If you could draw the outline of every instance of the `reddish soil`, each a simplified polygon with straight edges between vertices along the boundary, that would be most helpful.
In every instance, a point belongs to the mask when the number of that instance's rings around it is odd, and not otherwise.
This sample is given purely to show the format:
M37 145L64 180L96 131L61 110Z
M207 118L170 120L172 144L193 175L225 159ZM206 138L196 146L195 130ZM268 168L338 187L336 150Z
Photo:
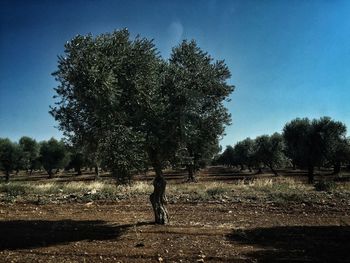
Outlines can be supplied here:
M276 204L257 199L249 202L234 200L228 201L178 202L167 205L172 220L168 226L153 225L153 212L147 197L139 196L132 199L112 202L98 202L82 203L76 202L56 204L10 203L0 203L0 262L161 262L350 262L350 200L340 200L330 205L299 203ZM197 177L201 181L232 181L238 179L255 177L252 173L241 173L228 169L209 169ZM60 182L93 180L93 175L86 173L80 177L69 174L64 174L52 180ZM12 176L11 181L48 181L44 173L29 176ZM186 179L184 172L166 174L170 183L181 183ZM138 180L150 180L153 176L138 176ZM110 180L109 175L103 175L102 179ZM284 176L293 176L293 171ZM305 176L294 177L306 180Z
M320 206L308 206L296 204L287 207L271 204L227 202L179 203L167 205L171 216L171 224L164 226L152 224L152 210L147 198L141 197L136 199L105 203L92 203L82 204L76 203L55 205L51 204L40 205L26 204L0 204L0 262L181 262L350 262L350 208L348 204L330 209Z

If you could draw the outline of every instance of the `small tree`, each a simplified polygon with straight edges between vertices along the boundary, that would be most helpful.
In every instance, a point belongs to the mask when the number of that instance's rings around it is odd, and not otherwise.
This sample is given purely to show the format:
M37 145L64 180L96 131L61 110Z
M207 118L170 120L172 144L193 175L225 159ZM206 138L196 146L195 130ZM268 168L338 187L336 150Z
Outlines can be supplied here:
M284 160L283 147L283 139L281 135L275 132L272 136L264 135L260 136L255 139L255 152L254 150L255 159L270 168L273 173L278 177L278 174L275 168L282 164Z
M12 142L7 138L0 138L0 166L1 170L5 173L5 177L6 181L9 181L11 172L19 167L19 162L21 158L21 150L18 145L18 144Z
M80 151L72 147L69 147L68 150L68 160L69 158L68 164L65 169L72 169L72 167L77 174L77 175L81 175L82 173L82 171L81 170L85 163L86 163L84 154Z
M38 143L33 139L29 137L24 136L19 140L19 144L22 149L23 153L23 158L24 168L31 174L34 169L38 169L40 165L38 161L39 153L40 148Z
M235 154L234 149L231 145L227 145L226 148L223 153L219 156L218 161L217 159L218 164L224 165L230 167L236 165L235 158Z
M286 152L289 157L291 157L294 163L302 167L307 167L308 171L308 179L309 183L313 183L314 179L314 167L323 165L327 160L331 160L335 155L338 143L345 139L346 127L343 123L335 121L328 117L323 117L319 119L315 119L311 121L306 118L304 119L295 119L285 125L284 130L284 137L286 145Z
M242 170L244 169L244 165L248 167L249 171L251 171L251 167L252 167L254 163L253 156L254 146L254 142L251 138L247 138L242 141L236 143L234 147L234 155L235 161L237 164L241 166L241 170Z
M331 165L333 165L334 170L333 172L334 174L338 174L340 173L342 164L347 163L350 161L350 142L349 138L345 139L339 139L341 140L335 142L332 146L332 149L329 155L328 160Z
M54 177L53 176L53 169L59 169L65 167L65 166L67 162L67 153L65 145L62 141L57 141L56 139L52 138L50 140L41 142L40 145L40 159L42 164L44 168L47 172L50 178Z

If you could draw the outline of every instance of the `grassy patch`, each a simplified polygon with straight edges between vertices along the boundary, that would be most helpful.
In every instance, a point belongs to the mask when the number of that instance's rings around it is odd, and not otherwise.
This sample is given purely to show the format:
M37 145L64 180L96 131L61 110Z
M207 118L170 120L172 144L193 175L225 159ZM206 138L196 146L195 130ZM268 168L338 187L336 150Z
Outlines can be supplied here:
M317 197L328 193L317 192L314 187L289 178L280 177L278 178L261 178L253 180L241 180L234 183L214 182L183 183L179 184L168 184L167 189L167 196L170 201L193 201L198 202L202 201L217 200L221 201L225 200L229 201L258 202L272 201L277 203L296 202L317 202ZM153 190L153 186L151 182L135 182L130 185L117 185L111 182L105 181L94 181L90 182L45 182L41 183L35 182L20 182L0 183L0 196L3 201L13 201L18 199L36 202L38 200L45 202L52 200L62 201L66 200L87 202L95 200L114 200L130 198L134 196L148 196ZM330 187L332 195L336 198L346 198L350 196L350 184L337 184L337 187Z

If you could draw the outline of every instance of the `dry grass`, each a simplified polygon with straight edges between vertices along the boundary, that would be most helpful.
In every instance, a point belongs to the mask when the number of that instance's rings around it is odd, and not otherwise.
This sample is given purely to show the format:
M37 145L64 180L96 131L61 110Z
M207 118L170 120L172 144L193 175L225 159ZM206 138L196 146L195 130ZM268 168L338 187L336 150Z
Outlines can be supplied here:
M241 199L252 199L267 200L277 202L287 202L291 201L296 202L308 199L312 200L321 193L317 193L312 185L306 185L289 177L280 177L276 178L263 178L252 180L241 180L234 183L214 182L206 182L174 184L169 183L167 187L167 194L170 200L200 201L215 200L234 200L238 197ZM91 182L48 182L38 183L20 182L0 183L0 195L9 197L15 197L30 198L30 196L49 196L50 198L65 197L72 195L83 200L112 200L129 198L133 196L143 195L147 197L153 190L152 182L135 182L130 185L117 185L109 182L99 181ZM350 196L350 183L338 184L333 193Z

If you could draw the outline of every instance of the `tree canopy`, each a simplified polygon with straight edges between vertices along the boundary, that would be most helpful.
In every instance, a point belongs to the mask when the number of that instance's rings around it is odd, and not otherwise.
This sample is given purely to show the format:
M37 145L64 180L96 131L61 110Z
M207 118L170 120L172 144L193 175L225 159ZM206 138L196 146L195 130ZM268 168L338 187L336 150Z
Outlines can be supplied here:
M55 90L58 101L50 112L59 123L59 127L71 142L89 146L96 154L96 160L104 159L116 176L127 176L131 169L140 169L140 160L147 158L155 170L154 191L151 197L157 223L166 223L169 219L164 205L166 183L162 173L164 164L174 159L177 151L184 149L191 155L197 154L202 155L204 151L198 146L199 142L209 145L216 143L224 131L224 126L230 122L230 116L222 103L233 90L233 86L226 83L231 74L223 61L215 61L198 47L195 41L183 41L179 46L174 48L169 60L165 60L160 57L153 42L145 38L137 37L133 40L126 29L96 36L77 36L65 45L64 56L59 56L58 70L53 73L59 84Z
M311 121L307 118L301 119L298 118L293 120L285 125L283 135L287 147L286 154L292 159L293 163L301 167L307 167L308 170L309 182L313 182L314 178L314 167L323 165L327 160L336 159L341 157L335 158L336 153L340 153L339 148L346 139L346 126L341 122L335 121L328 117L323 117L319 119L315 119Z
M53 169L55 169L64 168L68 161L67 156L67 151L64 143L53 138L49 139L51 140L41 142L40 151L40 159L42 164L44 168L47 172L50 178L54 177L53 176Z

